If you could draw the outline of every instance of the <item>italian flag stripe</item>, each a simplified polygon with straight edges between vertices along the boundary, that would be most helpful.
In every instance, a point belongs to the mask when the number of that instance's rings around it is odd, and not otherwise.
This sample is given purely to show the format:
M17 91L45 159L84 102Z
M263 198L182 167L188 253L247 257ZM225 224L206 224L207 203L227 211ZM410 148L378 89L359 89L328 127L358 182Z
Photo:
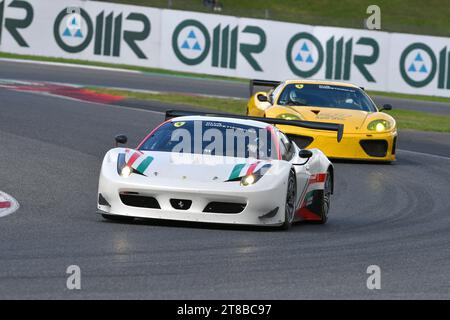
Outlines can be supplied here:
M150 156L149 156L143 160L136 169L138 172L142 173L146 172L145 171L151 163L152 162L154 158Z
M242 169L245 165L246 164L238 164L237 166L236 164L232 171L230 175L229 180L232 180L240 177L240 173Z
M130 158L128 161L127 165L130 167L131 167L136 160L140 157L140 154L137 152L135 152Z
M257 166L260 163L258 162L251 164L248 169L246 173L246 175L248 175L252 174L255 170Z

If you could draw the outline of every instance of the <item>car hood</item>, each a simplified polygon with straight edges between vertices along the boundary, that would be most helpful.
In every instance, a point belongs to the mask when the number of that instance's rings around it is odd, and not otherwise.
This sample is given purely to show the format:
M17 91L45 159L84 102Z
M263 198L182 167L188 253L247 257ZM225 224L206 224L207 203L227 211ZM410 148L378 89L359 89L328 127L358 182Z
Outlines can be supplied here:
M182 154L167 152L138 151L130 149L125 149L120 153L125 154L125 161L130 164L130 159L135 158L131 165L132 168L139 173L150 178L155 177L162 179L169 179L173 181L179 180L197 182L222 182L230 180L239 180L239 178L251 173L260 173L265 174L271 167L274 161L228 157L204 155L192 154Z
M316 107L304 106L299 107L289 107L296 112L300 114L303 120L319 122L332 123L344 124L344 132L349 133L359 131L362 127L367 117L371 113L364 111L347 109L333 108Z

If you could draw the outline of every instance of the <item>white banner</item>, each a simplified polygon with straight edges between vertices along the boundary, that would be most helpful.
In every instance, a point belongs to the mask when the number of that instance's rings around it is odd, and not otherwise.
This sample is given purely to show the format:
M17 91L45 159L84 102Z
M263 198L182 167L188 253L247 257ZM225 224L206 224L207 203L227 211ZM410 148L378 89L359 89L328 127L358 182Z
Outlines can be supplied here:
M183 11L167 10L80 0L0 0L0 50L4 52L84 60L167 69L177 71L245 78L279 80L295 78L322 79L351 82L371 90L445 96L450 97L450 38L401 34L354 29L324 27Z
M0 32L1 37L0 50L4 52L75 59L153 67L160 67L160 55L161 13L160 9L121 5L100 2L73 0L34 0L30 1L10 0L0 1L0 12L3 11L3 20L0 24L4 26ZM20 25L28 25L26 28Z

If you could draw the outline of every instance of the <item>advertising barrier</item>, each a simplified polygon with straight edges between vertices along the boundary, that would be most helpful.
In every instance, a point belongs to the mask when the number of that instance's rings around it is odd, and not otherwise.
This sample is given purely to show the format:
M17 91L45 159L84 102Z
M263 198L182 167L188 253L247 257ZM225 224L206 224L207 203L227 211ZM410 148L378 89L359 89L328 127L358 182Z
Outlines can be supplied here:
M442 96L450 97L450 38L393 33L360 29L333 28L183 11L169 10L82 0L0 0L0 51L10 53L85 60L165 69L177 71L234 77L279 80L294 78L307 79L322 79L351 82L371 90Z

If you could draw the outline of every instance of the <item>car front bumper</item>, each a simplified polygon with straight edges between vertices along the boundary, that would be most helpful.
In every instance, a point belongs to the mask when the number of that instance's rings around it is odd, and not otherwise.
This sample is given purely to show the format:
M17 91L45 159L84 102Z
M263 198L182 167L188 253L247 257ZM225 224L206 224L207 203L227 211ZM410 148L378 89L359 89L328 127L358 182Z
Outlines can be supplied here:
M344 133L342 140L337 143L336 133L326 132L314 130L300 129L290 130L286 126L287 130L283 130L291 139L298 143L299 147L308 149L317 148L323 151L327 157L334 159L349 159L375 161L396 161L396 156L397 132L373 133Z
M164 181L160 179L146 177L134 174L127 178L121 178L114 170L102 169L99 180L98 201L97 208L99 213L132 217L212 223L252 225L273 226L281 225L284 221L284 210L286 195L287 177L273 176L265 176L253 186L243 187L237 182L218 182L215 187L210 183L204 183L184 181ZM212 203L241 204L246 205L242 211L237 213L205 212L206 208ZM125 201L124 194L128 197L145 197L145 199L155 199L143 205L136 206L136 202ZM182 209L175 206L180 200L191 202ZM156 202L160 208L155 208Z

